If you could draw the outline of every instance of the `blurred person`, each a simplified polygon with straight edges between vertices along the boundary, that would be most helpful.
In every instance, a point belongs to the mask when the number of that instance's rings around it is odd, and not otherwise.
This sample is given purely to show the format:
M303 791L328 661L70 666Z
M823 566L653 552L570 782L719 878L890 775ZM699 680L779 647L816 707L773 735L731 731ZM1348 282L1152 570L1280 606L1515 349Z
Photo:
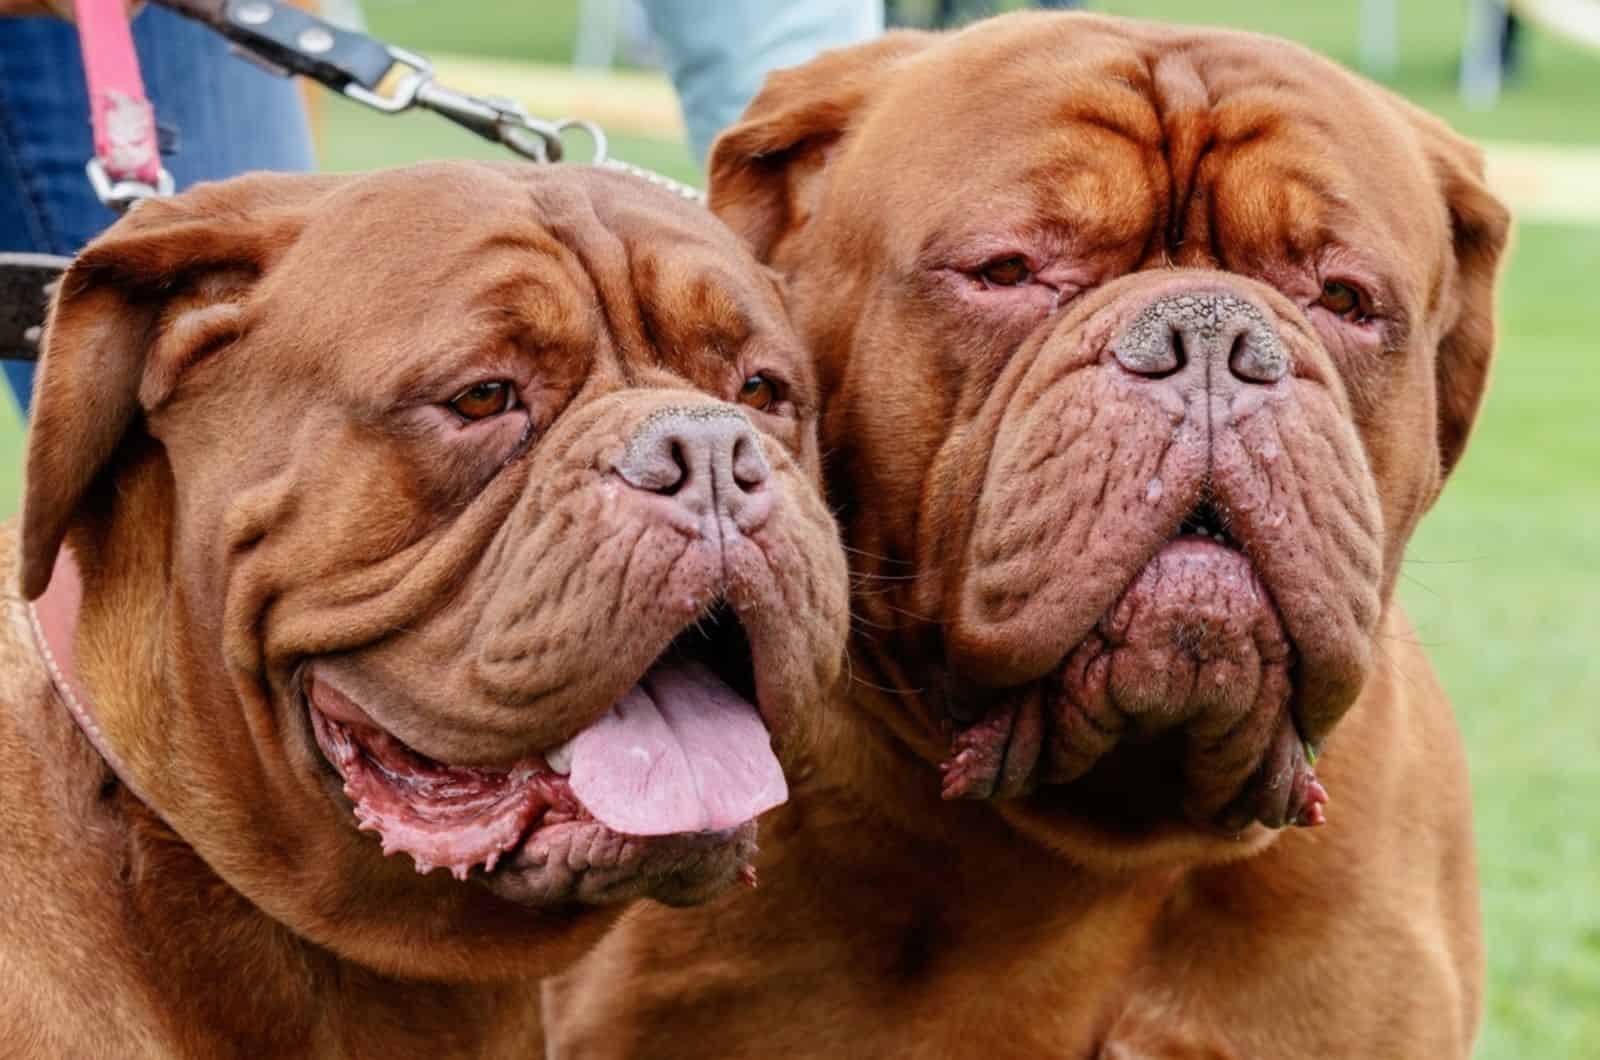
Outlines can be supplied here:
M703 164L712 139L739 116L772 70L803 63L822 51L858 43L880 35L884 27L883 0L697 0L641 0L652 32L661 43L667 69L680 99L694 156Z
M936 29L946 29L995 14L996 6L995 0L969 0L959 5L956 0L936 0L928 27ZM1032 6L1046 10L1072 10L1085 6L1082 0L1034 0ZM892 25L916 24L913 20L906 19L897 0L885 0L886 23Z
M1502 77L1508 80L1517 76L1521 69L1521 60L1522 22L1519 16L1508 8L1504 13L1500 35L1499 54Z
M0 0L0 241L0 250L72 255L117 216L98 201L84 167L94 155L88 96L76 28L54 15L71 17L72 0ZM179 191L198 181L221 179L251 170L306 170L314 167L312 144L299 85L269 74L230 54L227 42L208 27L164 9L151 7L133 17L133 35L146 87L161 128L175 140L176 150L163 160ZM21 409L26 412L34 374L32 364L4 362L5 375Z

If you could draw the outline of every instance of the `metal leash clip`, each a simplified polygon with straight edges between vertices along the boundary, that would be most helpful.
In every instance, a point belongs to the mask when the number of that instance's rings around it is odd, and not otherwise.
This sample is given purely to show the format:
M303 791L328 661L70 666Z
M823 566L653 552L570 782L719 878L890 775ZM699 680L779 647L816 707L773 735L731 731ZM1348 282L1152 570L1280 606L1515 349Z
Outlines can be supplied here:
M352 81L341 87L343 95L386 113L397 113L415 107L425 108L490 141L503 145L520 155L539 163L562 161L566 153L563 137L569 132L577 130L589 138L593 146L592 162L597 165L607 158L607 140L602 130L589 120L566 119L550 122L532 117L520 103L507 97L470 95L450 88L435 80L431 63L424 57L397 46L384 45L395 66L407 71L387 92L381 94Z
M456 91L436 82L432 63L418 54L333 25L279 0L227 0L218 20L214 15L206 20L231 41L243 56L277 74L307 76L350 98L382 113L395 114L417 107L433 111L472 132L538 163L559 162L566 154L563 137L573 131L584 133L593 143L593 164L601 164L607 157L607 140L598 126L582 119L564 119L552 122L534 118L516 101L496 96L480 96ZM167 5L196 15L206 0L163 0Z

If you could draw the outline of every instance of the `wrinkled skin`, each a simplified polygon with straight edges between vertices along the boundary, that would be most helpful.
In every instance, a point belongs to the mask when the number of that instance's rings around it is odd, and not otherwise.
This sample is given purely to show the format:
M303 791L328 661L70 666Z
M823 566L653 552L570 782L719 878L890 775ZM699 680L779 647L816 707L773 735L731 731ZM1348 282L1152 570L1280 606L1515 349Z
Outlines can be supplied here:
M680 633L722 600L747 636L753 692L781 753L805 743L818 700L840 668L847 613L845 567L819 481L816 386L769 275L703 210L625 176L577 168L441 164L357 177L252 176L144 205L84 252L60 287L35 407L21 538L7 549L26 597L45 591L63 539L84 573L76 664L108 747L147 806L123 791L67 719L27 638L8 640L7 756L48 765L46 782L19 776L7 810L46 837L3 854L8 879L74 877L88 888L18 893L29 913L0 949L3 1037L52 1055L524 1056L536 1049L536 977L575 959L632 897L688 904L727 889L753 854L754 824L701 836L621 837L586 817L538 827L496 863L430 872L422 857L385 857L377 838L359 830L325 718L358 716L425 761L488 771L533 759L603 716ZM707 422L740 440L732 470L747 494L741 507L690 507L697 485L666 491L636 481L664 422ZM469 420L451 403L481 380L508 382L516 402ZM733 403L746 379L761 372L783 384L765 408ZM61 807L28 791L71 790ZM104 958L72 960L92 940ZM313 736L313 691L324 744Z
M1393 596L1407 538L1458 462L1481 399L1492 345L1493 283L1509 220L1483 186L1477 153L1429 116L1296 46L1258 36L1074 15L1014 15L949 35L897 34L778 75L712 153L712 205L784 278L793 319L821 358L829 493L839 508L856 584L849 709L769 834L758 901L672 921L641 914L550 988L546 1027L554 1047L584 1055L663 1055L641 1043L685 1040L714 1055L1251 1056L1467 1056L1478 1018L1482 970L1465 769L1450 710Z

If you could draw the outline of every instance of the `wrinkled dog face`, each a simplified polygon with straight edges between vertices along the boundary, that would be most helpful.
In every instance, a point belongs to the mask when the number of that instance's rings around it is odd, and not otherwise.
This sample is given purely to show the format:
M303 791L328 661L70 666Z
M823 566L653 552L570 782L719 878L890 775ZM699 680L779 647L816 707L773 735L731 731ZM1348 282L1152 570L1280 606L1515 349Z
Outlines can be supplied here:
M242 689L245 717L174 719L172 725L227 728L234 748L247 739L266 788L249 796L295 829L344 836L329 872L402 900L386 914L402 922L416 901L436 902L432 918L487 925L495 901L554 908L648 895L671 903L702 900L748 869L757 815L786 796L770 740L793 741L839 666L846 613L844 561L816 483L815 385L770 278L701 210L615 174L443 164L354 179L269 178L150 206L85 256L58 313L52 357L73 342L75 304L176 233L248 198L235 240L258 257L183 281L162 311L141 397L173 479L175 576L191 610L199 665ZM47 431L68 373L49 365L38 424ZM275 880L270 847L215 858ZM542 925L551 936L569 931L570 910ZM185 834L209 858L222 838ZM164 807L181 833L185 812Z
M1505 212L1483 191L1472 150L1426 116L1297 47L1260 37L1072 16L1016 16L946 37L900 35L777 78L714 153L713 205L786 275L797 325L821 356L830 410L824 432L854 559L872 588L856 604L886 634L861 647L901 689L906 713L890 723L942 769L947 797L996 797L1011 820L1053 843L1137 857L1135 843L1321 820L1326 796L1311 762L1375 665L1375 639L1408 535L1458 457L1480 397L1490 348L1492 272L1505 235Z

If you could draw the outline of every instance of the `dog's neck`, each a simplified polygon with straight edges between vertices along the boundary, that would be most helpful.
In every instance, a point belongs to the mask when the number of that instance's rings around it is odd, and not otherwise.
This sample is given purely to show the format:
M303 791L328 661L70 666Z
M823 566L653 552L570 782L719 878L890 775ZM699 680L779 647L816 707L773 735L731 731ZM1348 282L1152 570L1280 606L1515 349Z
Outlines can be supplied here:
M537 1012L529 988L520 984L450 984L391 979L307 941L269 917L215 874L190 846L130 795L122 795L120 808L126 825L127 913L154 990L165 996L163 1010L182 1014L179 1032L190 1044L182 1056L407 1055L434 1050L441 1037L460 1043L464 1055L499 1055L509 1042L535 1041Z
M961 1037L954 1027L980 1025L981 1013L1038 1012L1055 1034L1068 1023L1088 1035L1143 954L1140 945L1183 882L1181 874L1165 869L1114 879L1083 872L1009 826L988 803L941 800L938 769L912 754L881 720L886 694L859 683L829 708L814 754L793 771L790 802L762 818L759 888L726 895L694 910L638 909L573 971L546 983L547 1045L556 1056L632 1034L662 1042L684 1039L704 1019L726 1026L719 1041L763 1041L761 1021L782 1010L806 1031L811 1054L893 1055L895 1034L915 1022L928 1041ZM868 1028L882 1023L885 1041L830 1040L836 1027ZM1080 983L1070 1012L1060 1013L1061 983ZM952 997L965 998L959 1010L936 1011Z

